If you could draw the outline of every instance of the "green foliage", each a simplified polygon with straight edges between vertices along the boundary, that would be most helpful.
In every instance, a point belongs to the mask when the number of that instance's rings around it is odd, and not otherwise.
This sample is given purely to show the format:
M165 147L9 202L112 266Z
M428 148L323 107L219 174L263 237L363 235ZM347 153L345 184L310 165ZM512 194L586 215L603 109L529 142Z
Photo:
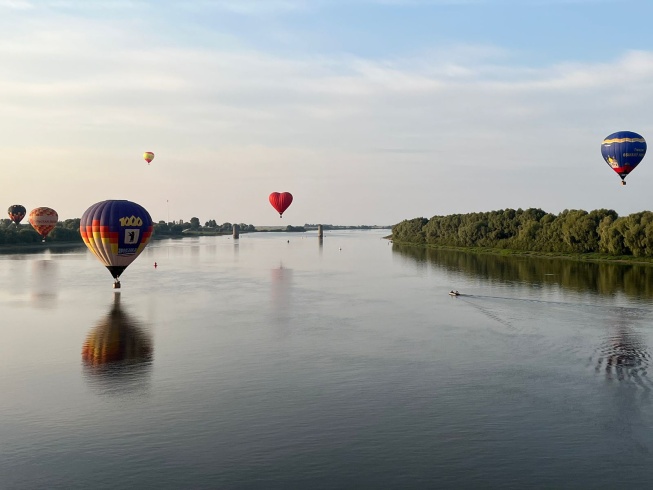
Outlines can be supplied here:
M425 233L424 228L428 221L424 218L416 218L411 220L405 220L398 224L392 227L392 233L393 239L399 242L414 243L425 243Z
M305 227L302 226L296 227L289 225L285 228L286 233L287 232L304 232L306 231Z
M206 221L204 226L201 226L199 218L193 217L188 224L182 221L166 223L165 221L160 221L153 225L153 237L157 238L180 237L184 236L184 230L190 230L192 234L208 235L223 234L230 234L233 229L232 223L226 222L221 225L217 224L216 220L210 220ZM252 224L239 223L238 225L240 233L253 232L257 231Z
M620 218L614 210L600 209L589 212L582 210L564 210L558 215L549 214L540 209L531 208L524 210L505 209L490 212L436 216L428 220L421 218L403 221L392 228L392 240L398 243L426 244L435 246L478 247L523 251L569 253L605 253L613 255L641 257L653 257L653 212L645 211Z
M22 224L16 225L9 220L0 220L0 245L18 245L34 243L38 243L42 241L42 237L34 230L30 224ZM54 229L49 233L46 239L47 242L82 242L79 227L80 218L79 219L67 220L58 223Z

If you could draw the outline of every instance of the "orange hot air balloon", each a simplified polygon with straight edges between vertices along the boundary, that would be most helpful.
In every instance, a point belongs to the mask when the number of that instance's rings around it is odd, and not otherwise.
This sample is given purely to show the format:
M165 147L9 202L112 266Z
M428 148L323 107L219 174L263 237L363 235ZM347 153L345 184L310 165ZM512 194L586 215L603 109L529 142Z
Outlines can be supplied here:
M148 151L143 154L143 156L144 160L148 163L149 166L150 162L154 159L154 153Z
M278 211L281 219L283 213L291 204L293 200L293 196L289 192L277 193L279 192L274 192L269 195L269 200L272 206Z
M57 212L50 208L46 207L39 207L32 210L29 215L29 221L32 226L43 238L43 242L45 241L45 237L54 229L58 221L58 216Z

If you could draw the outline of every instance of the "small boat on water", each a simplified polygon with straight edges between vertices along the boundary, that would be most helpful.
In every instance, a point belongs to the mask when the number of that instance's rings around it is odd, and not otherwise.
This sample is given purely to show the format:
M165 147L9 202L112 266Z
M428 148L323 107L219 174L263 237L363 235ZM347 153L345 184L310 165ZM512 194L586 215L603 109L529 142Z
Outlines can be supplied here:
M451 296L459 296L460 294L457 290L455 291L453 290L448 293Z

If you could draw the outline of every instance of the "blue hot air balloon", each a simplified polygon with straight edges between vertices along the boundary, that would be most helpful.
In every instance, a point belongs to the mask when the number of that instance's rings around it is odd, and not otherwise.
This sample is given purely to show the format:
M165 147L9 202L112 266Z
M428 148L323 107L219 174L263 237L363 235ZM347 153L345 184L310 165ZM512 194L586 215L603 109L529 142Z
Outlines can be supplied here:
M622 179L622 185L626 185L625 178L642 160L646 152L647 147L645 139L637 133L629 131L621 131L609 135L603 141L601 145L601 152L605 160L608 164Z
M118 279L122 273L142 251L152 237L153 225L150 215L141 205L125 200L108 200L94 204L88 208L82 216L80 223L80 233L85 244L107 268L115 280L114 288L120 288L120 283Z

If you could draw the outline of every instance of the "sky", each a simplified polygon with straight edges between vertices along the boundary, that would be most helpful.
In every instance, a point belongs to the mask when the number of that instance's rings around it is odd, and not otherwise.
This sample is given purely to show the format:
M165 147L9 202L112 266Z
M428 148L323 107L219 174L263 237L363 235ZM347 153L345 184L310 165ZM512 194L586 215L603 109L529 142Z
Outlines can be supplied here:
M387 225L416 217L535 207L556 214L566 209L613 209L621 215L652 209L653 150L620 186L620 177L601 159L600 141L614 131L632 130L653 141L653 3L648 0L295 0L0 0L0 159L4 205L51 206L62 219L79 218L90 205L106 199L127 199L143 205L156 221L201 219L262 225L318 223L344 225ZM267 200L270 192L291 192L295 199L281 221ZM146 150L156 154L150 166L141 157Z

